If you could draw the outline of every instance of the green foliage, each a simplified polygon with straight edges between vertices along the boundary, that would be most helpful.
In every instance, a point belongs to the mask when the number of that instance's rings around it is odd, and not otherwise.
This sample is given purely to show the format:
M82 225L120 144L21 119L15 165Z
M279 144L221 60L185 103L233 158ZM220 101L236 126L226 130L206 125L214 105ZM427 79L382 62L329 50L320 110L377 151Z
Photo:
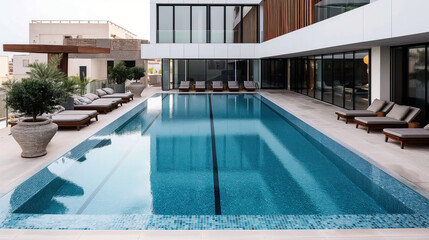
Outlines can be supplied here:
M97 81L96 79L92 80L89 78L84 74L83 73L82 78L78 75L72 76L69 77L69 80L75 84L79 90L80 95L82 95L86 94L86 89L88 84L92 82Z
M25 114L27 116L32 116L35 122L37 115L52 111L56 105L62 104L64 97L64 90L57 85L56 82L48 79L38 79L33 77L29 77L19 82L15 81L11 81L5 84L8 93L6 103L8 107Z
M159 72L159 74L162 74L162 69L160 69Z
M133 76L132 77L132 72L126 67L124 62L120 62L119 64L110 69L109 78L113 80L116 84L121 84L125 83L127 79L131 79Z
M138 82L141 78L145 76L145 72L146 72L145 68L141 67L134 67L130 69L130 70L132 74L132 78Z
M6 101L7 106L28 116L32 116L35 122L37 115L50 112L54 109L54 107L66 101L72 94L76 92L76 85L74 81L70 81L65 74L58 69L62 56L61 54L51 57L48 63L35 63L28 66L32 69L28 73L29 78L25 78L20 81L10 81L5 84L4 85L8 94Z
M152 67L153 68L148 68L148 70L149 74L153 74L154 72L154 68Z

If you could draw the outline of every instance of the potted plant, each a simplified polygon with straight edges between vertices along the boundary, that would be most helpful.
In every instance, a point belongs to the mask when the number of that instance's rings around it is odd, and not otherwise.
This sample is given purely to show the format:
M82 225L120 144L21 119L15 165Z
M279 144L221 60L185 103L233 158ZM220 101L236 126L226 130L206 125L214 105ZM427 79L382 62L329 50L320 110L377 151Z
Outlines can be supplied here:
M120 62L119 64L110 69L109 78L113 80L116 84L115 85L115 92L120 93L125 93L125 84L126 80L132 77L131 72L127 67L126 67L124 62Z
M80 94L81 95L85 95L87 91L87 86L89 83L97 81L96 79L92 80L89 78L83 73L82 78L78 75L68 77L69 81L74 82L75 86L77 86L78 91Z
M21 80L23 81L10 81L6 84L7 96L6 103L8 107L25 115L26 117L19 120L18 124L11 129L11 133L14 138L22 148L22 157L30 158L42 156L46 154L46 147L57 131L58 127L49 118L37 117L42 114L52 112L56 106L62 103L72 95L65 86L64 81L67 77L57 68L59 61L56 60L52 60L48 64L42 63L30 64L31 70L28 74L30 76Z
M141 77L142 79L145 75L145 69L142 67L134 67L130 69L132 76L132 77L136 82L130 84L129 89L134 95L136 97L140 97L144 89L144 85L145 84L141 83Z

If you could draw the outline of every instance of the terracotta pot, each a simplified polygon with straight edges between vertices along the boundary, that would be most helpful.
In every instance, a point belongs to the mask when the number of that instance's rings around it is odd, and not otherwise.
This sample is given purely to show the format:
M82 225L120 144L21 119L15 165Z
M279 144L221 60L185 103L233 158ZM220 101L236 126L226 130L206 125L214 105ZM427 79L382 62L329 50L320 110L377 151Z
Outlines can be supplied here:
M58 130L58 126L51 121L50 119L38 118L36 122L32 122L32 118L23 118L19 120L17 125L11 128L11 132L13 137L17 141L20 146L22 150L21 156L25 158L33 158L42 156L47 154L46 147Z
M144 88L144 84L138 82L136 83L131 83L128 87L129 91L134 94L134 97L141 97L141 93L143 92Z

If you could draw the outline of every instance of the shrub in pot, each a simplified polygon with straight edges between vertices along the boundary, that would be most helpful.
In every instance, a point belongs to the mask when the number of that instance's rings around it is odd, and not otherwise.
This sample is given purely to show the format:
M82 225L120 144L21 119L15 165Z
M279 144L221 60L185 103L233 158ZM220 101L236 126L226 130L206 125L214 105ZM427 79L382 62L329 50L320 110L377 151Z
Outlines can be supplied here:
M131 78L132 76L131 71L126 67L124 62L121 62L109 70L109 78L113 80L116 84L115 85L115 92L120 93L125 93L125 84L126 80Z
M145 76L145 69L142 67L133 67L132 69L131 67L132 80L133 78L136 82L130 84L129 89L134 95L136 97L140 97L144 89L144 85L140 82L141 78Z
M21 157L38 157L46 154L46 147L57 131L58 126L49 119L38 117L40 114L47 113L54 111L55 107L63 102L71 96L71 92L66 87L64 81L67 77L57 68L60 57L46 64L42 63L37 63L30 65L31 69L29 73L29 77L19 81L11 81L5 84L8 95L6 101L7 106L15 111L22 113L27 117L20 119L17 125L11 129L12 135L22 149Z

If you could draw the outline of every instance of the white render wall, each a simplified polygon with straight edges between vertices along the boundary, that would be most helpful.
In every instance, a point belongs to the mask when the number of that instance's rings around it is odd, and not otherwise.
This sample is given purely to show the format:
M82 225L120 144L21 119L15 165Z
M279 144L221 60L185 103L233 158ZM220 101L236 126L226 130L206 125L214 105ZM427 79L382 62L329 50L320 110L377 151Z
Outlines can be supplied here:
M80 67L81 66L86 66L87 68L87 77L88 77L92 80L96 79L98 80L102 80L107 79L107 60L105 59L69 59L68 70L68 75L71 76L79 75Z

